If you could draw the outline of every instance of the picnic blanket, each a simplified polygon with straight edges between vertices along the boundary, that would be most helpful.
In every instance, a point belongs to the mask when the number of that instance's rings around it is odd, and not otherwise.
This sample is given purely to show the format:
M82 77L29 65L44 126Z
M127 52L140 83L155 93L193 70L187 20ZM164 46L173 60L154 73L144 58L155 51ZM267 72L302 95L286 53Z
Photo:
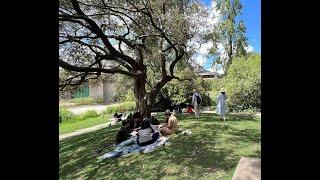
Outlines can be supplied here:
M145 153L149 153L155 150L155 149L164 145L167 143L169 144L168 141L169 137L167 137L161 136L157 141L152 144L144 146L140 146L137 144L136 143L131 145L120 148L116 148L114 151L108 152L99 157L98 156L98 160L103 160L109 158L116 158L121 156L125 156L126 157L135 153L140 152Z

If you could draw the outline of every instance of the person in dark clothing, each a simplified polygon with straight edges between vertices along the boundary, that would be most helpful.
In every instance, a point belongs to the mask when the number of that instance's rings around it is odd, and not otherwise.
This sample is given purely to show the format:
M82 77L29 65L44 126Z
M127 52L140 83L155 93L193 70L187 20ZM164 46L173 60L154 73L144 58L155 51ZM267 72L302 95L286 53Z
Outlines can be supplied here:
M128 133L131 133L133 131L134 127L134 122L132 113L130 113L127 118L126 120L127 120L129 125L128 125L127 129L126 127Z
M128 121L127 120L123 120L122 123L122 125L118 131L116 137L116 144L118 144L128 139L128 135L129 133L127 132L127 128L129 125Z
M142 114L139 112L135 112L133 115L134 126L133 129L139 128L141 125L141 123L143 119Z

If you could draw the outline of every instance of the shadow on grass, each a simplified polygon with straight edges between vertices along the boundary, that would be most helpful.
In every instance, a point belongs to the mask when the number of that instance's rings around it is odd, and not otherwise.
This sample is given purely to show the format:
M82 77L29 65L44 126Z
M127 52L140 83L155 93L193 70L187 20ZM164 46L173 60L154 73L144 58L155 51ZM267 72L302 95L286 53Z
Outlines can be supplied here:
M202 114L200 119L196 120L193 115L184 117L178 116L180 127L184 129L190 129L193 133L190 135L177 134L170 137L171 146L162 147L149 154L134 154L128 157L123 157L115 159L108 159L100 163L97 162L95 151L106 143L114 142L115 134L120 125L105 128L97 131L77 136L60 142L59 158L60 168L59 174L61 179L78 178L93 179L97 178L110 179L135 179L139 178L150 179L158 179L170 177L179 177L184 179L192 177L192 179L203 177L204 173L210 173L225 172L225 177L231 177L238 162L240 160L239 149L248 144L259 144L260 140L260 131L256 129L249 129L239 130L227 123L220 122L219 117L214 114ZM112 151L113 147L109 147L103 152ZM253 153L259 154L261 150L257 150ZM161 122L163 119L158 117ZM244 122L249 119L243 119Z

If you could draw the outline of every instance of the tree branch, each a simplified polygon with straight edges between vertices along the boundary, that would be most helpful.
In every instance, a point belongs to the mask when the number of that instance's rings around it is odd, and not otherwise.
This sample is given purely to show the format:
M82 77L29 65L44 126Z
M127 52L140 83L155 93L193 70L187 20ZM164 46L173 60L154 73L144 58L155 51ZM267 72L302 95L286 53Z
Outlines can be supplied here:
M87 16L85 15L81 9L77 0L71 0L71 2L75 11L77 12L78 16L75 16L86 21L90 26L92 31L98 36L99 36L102 41L107 48L110 52L110 54L120 58L129 63L132 67L136 68L137 66L137 64L135 60L128 56L121 53L114 48L108 39L108 38L97 24L91 19Z
M132 77L139 75L136 73L134 73L126 71L119 69L106 69L102 68L84 67L80 67L72 65L60 59L59 60L59 66L65 69L70 71L81 72L99 72L111 74L118 73L122 74Z

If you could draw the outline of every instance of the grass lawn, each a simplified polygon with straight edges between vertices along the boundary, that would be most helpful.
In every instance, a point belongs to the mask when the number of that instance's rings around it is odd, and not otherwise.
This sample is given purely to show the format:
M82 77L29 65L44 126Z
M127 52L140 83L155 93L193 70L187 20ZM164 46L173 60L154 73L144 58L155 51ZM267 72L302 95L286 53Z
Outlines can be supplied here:
M106 115L104 116L102 115L99 116L94 118L88 118L84 120L71 122L64 122L59 125L59 135L70 133L75 131L78 130L95 126L101 124L109 122L111 115Z
M98 163L96 157L95 151L105 143L114 141L115 135L119 125L109 127L99 130L67 139L59 142L60 149L59 150L59 173L60 179L226 179L230 180L233 175L241 156L252 157L260 157L261 153L260 128L260 119L243 116L237 119L231 116L227 116L227 122L220 122L216 114L203 114L199 121L194 119L194 116L184 117L178 117L179 125L183 129L190 129L193 133L189 135L178 134L170 136L171 146L162 147L149 154L134 154L128 157L122 157L115 159L108 159ZM113 148L108 148L101 153L113 150Z

